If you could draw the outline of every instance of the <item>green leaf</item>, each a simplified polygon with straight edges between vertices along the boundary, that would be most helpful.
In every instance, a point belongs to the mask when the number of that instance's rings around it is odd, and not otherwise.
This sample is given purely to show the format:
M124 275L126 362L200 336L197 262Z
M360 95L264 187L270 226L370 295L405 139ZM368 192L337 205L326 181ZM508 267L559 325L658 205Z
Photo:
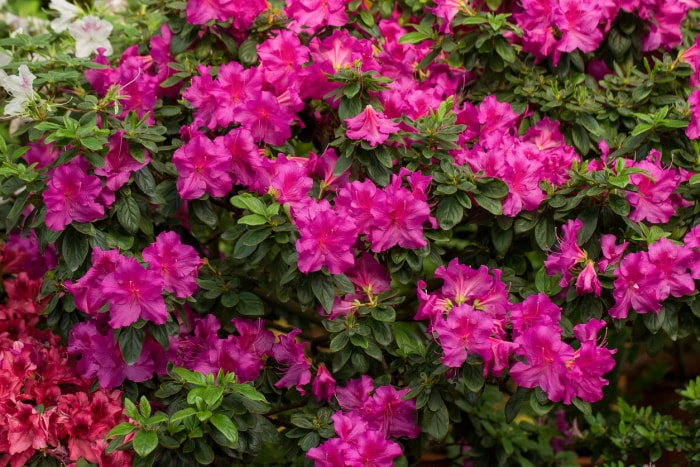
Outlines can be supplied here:
M480 391L486 381L483 375L483 365L464 364L462 367L461 375L466 387L472 392L476 392Z
M436 215L437 220L439 225L442 230L450 230L462 220L463 216L463 207L455 197L446 197L439 203Z
M311 276L310 281L312 292L326 312L330 313L333 307L335 296L335 290L333 282L331 278L322 273L316 273Z
M333 337L330 342L330 351L333 353L338 352L342 350L346 347L349 342L348 333L342 332Z
M265 217L258 214L251 214L242 217L238 219L238 224L249 225L255 226L258 225L264 225L268 223L268 219Z
M255 401L263 402L268 403L264 395L256 390L251 384L235 384L234 387L235 391L245 398Z
M139 402L140 411L142 416L147 419L151 416L151 407L150 403L147 398L143 395L142 395Z
M141 355L142 350L146 335L144 328L136 328L132 326L120 328L118 340L123 359L128 365L132 365L138 361Z
M173 423L182 420L191 416L195 415L197 412L194 408L190 407L183 409L176 412L170 417L170 422Z
M245 316L260 316L264 315L264 305L261 299L256 295L250 292L241 292L239 295L239 300L238 304L237 309L239 313Z
M666 308L662 306L658 313L649 313L642 315L642 319L644 323L647 328L652 334L656 334L660 329L661 331L666 315Z
M117 215L118 222L131 234L138 233L141 214L139 206L135 199L130 196L123 196L117 202L115 208Z
M121 436L126 435L134 431L137 427L130 423L126 422L122 422L110 430L105 437L107 439L117 436Z
M194 454L195 458L200 464L204 465L208 465L215 461L215 455L212 449L209 445L205 440L201 438L195 439Z
M158 434L154 431L139 431L134 435L133 442L133 449L140 457L144 457L154 451L158 445Z
M298 443L299 447L305 452L319 445L320 441L320 437L318 433L314 431L308 433L301 438Z
M410 32L399 38L399 44L414 44L419 43L429 38L430 37L421 32Z
M516 393L511 396L508 400L505 407L505 415L506 423L510 424L517 416L524 400L529 397L530 389L518 387Z
M192 213L195 217L201 221L206 225L211 228L215 228L218 222L218 218L216 212L215 212L211 203L209 200L192 200L189 205Z
M249 38L242 43L239 48L238 53L239 59L241 63L245 66L249 66L253 65L258 61L257 48L257 42L253 38Z
M502 215L502 205L500 201L484 195L480 193L473 193L474 199L480 207L495 215Z
M427 409L423 411L423 420L421 425L427 434L433 439L437 441L443 440L447 435L449 427L449 414L446 406L438 391L434 391L431 395L431 402L435 410Z
M507 63L511 63L515 62L516 57L514 47L502 36L496 36L494 40L494 45L496 53Z
M381 322L394 322L396 319L396 312L394 308L385 306L373 308L371 314L374 319Z
M220 413L215 413L210 417L209 422L218 430L232 443L237 443L238 439L238 430L230 418Z
M266 216L266 206L261 200L254 196L247 193L235 196L230 199L231 204L241 209L246 209L252 213L260 215L264 217Z
M592 415L592 411L591 404L575 396L572 400L573 405L577 408L578 408L581 413L586 416L590 416Z
M556 237L553 219L552 219L550 215L543 215L540 219L535 228L535 238L538 245L542 250L546 251L556 243Z
M84 235L78 232L69 226L65 231L62 238L61 251L64 260L69 269L74 272L80 267L86 258L89 251L89 245L88 238Z

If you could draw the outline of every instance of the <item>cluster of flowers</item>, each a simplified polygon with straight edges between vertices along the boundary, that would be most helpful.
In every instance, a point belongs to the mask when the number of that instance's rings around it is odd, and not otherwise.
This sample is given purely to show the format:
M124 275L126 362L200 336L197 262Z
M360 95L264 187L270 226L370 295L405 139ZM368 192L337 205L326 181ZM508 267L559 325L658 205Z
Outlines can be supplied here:
M518 26L524 30L522 49L540 59L551 57L554 64L557 64L562 54L578 50L585 53L595 51L621 11L634 13L645 22L648 29L642 41L642 51L656 50L661 46L669 49L680 44L682 39L680 26L688 11L699 6L700 2L693 0L622 0L608 0L596 2L583 2L579 0L521 0L519 11L514 14Z
M664 300L672 296L677 298L695 293L695 279L700 277L694 265L697 227L687 233L682 246L663 237L648 247L648 251L632 252L623 257L629 242L618 244L614 235L606 234L600 238L602 259L596 264L580 246L577 238L583 224L579 219L570 220L562 228L562 235L558 244L558 251L550 253L544 264L547 275L561 275L559 286L568 288L576 274L575 285L577 294L593 293L599 297L603 288L597 274L613 272L615 277L613 295L617 303L608 311L613 318L626 318L631 307L638 313L658 313ZM639 222L664 223L669 221L679 207L686 207L690 203L674 192L682 181L687 181L690 176L688 172L671 167L662 167L659 153L653 149L646 159L638 162L627 160L625 166L644 169L648 174L630 174L630 182L638 191L626 191L626 198L632 208L629 218ZM588 168L593 169L599 164L591 164Z
M42 283L41 278L48 268L55 265L55 254L47 250L45 255L40 254L36 238L12 235L0 250L0 270L5 298L0 309L0 465L23 466L37 453L55 458L64 465L73 465L79 458L101 466L120 466L130 464L130 455L125 452L116 452L110 455L104 453L107 444L104 437L111 428L123 420L120 391L90 390L93 381L80 376L69 359L66 348L59 343L60 338L49 331L39 329L40 315L47 301L37 301Z
M503 201L503 215L514 217L523 210L536 210L547 195L540 187L542 181L550 185L562 186L570 179L568 173L573 162L580 160L573 148L565 143L563 135L558 130L559 122L553 122L546 118L540 121L521 136L517 136L517 122L519 118L508 103L499 103L494 96L487 96L478 108L467 102L457 114L459 123L466 125L466 130L461 134L458 143L462 148L452 151L456 165L467 164L473 172L504 181L509 186L509 193Z
M439 343L444 353L440 360L448 367L459 368L465 363L470 355L480 356L484 363L484 375L500 376L503 370L510 367L510 375L519 386L530 388L539 387L546 391L550 400L570 403L575 396L591 403L602 399L602 388L609 383L602 376L614 367L613 351L597 344L597 334L605 325L605 321L595 320L575 326L574 334L581 344L575 349L562 340L561 310L544 294L531 295L519 304L511 304L505 285L501 280L501 271L497 269L490 270L484 265L477 270L461 264L454 258L447 267L440 266L433 275L444 282L439 290L427 294L424 281L419 282L418 295L420 304L415 319L420 320L428 319L430 323L428 330ZM507 329L513 330L510 337Z
M368 376L364 376L359 379L349 380L345 386L336 388L336 397L341 409L333 415L334 427L338 438L330 438L319 446L308 451L307 456L316 461L316 467L334 467L339 466L358 467L370 465L378 467L392 467L393 459L403 453L398 443L387 438L398 437L417 438L419 429L415 422L415 400L401 400L410 389L397 390L391 386L380 386L375 389L372 379Z

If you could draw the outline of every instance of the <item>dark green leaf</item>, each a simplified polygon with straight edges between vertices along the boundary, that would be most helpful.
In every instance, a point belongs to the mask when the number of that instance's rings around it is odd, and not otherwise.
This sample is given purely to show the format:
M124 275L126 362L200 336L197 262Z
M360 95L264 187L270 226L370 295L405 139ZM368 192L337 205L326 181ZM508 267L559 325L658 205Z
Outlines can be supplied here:
M121 352L125 362L129 365L132 365L137 362L141 355L143 345L145 340L146 334L144 329L130 326L120 329L118 339Z
M89 245L88 238L84 235L78 232L69 226L65 231L62 238L61 251L63 257L69 269L74 272L80 267L86 258L89 251Z
M261 299L256 295L250 292L241 292L239 295L239 300L237 309L239 313L245 316L262 316L264 313L264 305Z
M311 288L314 296L315 296L326 312L330 313L332 309L335 297L335 290L332 279L324 274L320 273L315 273L310 277Z
M135 199L130 196L124 196L117 201L115 208L116 210L118 221L129 233L133 234L138 233L141 214L139 206Z
M439 203L436 215L437 220L441 229L444 230L450 230L462 220L463 216L463 207L455 197L446 197Z

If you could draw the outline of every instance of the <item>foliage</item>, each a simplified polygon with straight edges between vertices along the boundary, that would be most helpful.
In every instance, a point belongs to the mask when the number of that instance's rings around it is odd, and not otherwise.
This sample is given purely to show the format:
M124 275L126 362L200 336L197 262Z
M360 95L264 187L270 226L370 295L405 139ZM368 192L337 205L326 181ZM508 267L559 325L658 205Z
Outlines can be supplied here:
M456 2L415 0L345 1L103 1L71 3L53 0L45 11L13 1L0 19L0 82L5 117L0 132L0 218L8 247L32 238L31 255L57 258L44 266L40 295L46 325L62 336L80 374L104 389L123 388L126 421L110 430L108 452L134 452L135 465L243 464L410 465L433 453L476 465L568 465L589 451L612 462L656 460L673 450L696 462L698 428L648 408L636 409L617 384L624 367L642 353L671 353L683 363L700 334L696 282L700 277L700 229L698 225L700 106L696 1L586 3L577 0ZM683 392L682 408L697 413L696 381Z

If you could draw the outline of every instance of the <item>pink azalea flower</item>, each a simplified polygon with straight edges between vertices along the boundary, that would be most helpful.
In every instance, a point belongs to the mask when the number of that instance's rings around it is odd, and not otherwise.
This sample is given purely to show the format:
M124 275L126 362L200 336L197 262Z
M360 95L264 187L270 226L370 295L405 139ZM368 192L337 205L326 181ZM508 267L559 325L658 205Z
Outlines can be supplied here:
M491 349L488 340L491 335L493 326L493 318L489 315L477 311L469 305L460 305L450 310L446 320L437 320L435 326L444 355L440 360L447 366L459 369L466 360L469 354L485 354Z
M630 307L640 314L651 312L658 313L661 307L660 299L662 300L658 286L662 281L663 277L662 272L650 261L648 252L630 253L622 260L619 267L614 273L617 278L614 282L613 296L617 303L608 311L611 317L621 319L626 318Z
M689 95L688 101L690 108L691 115L689 124L685 132L688 138L692 139L696 139L700 138L700 89L696 89Z
M276 361L284 366L284 376L274 384L276 388L285 387L290 388L294 386L303 396L305 393L303 386L311 382L311 376L309 359L304 354L304 349L307 343L297 344L295 338L301 331L299 328L290 332L286 335L279 335L279 342L274 345L272 349L272 353Z
M634 222L640 222L646 219L652 223L667 223L675 213L675 208L671 196L679 185L681 181L681 175L672 167L664 169L661 165L661 154L656 150L652 150L646 160L635 164L636 168L647 170L653 181L643 174L630 174L630 183L637 187L637 192L627 192L626 199L633 208L629 216Z
M525 331L513 341L520 346L516 351L516 355L523 357L526 361L518 361L511 367L510 374L517 385L528 388L539 387L545 391L551 401L556 402L563 400L566 392L566 383L567 363L574 358L574 350L567 344L561 341L561 329L557 326L550 326L539 324Z
M378 189L370 179L362 181L356 181L344 186L339 190L335 200L335 206L340 214L347 218L353 219L357 226L358 234L369 234L374 223L373 212L376 205L382 205L386 203L386 193Z
M91 263L93 264L83 277L74 282L67 281L63 284L67 291L73 295L77 309L93 317L97 316L98 310L108 302L100 289L100 285L108 275L114 272L121 261L125 259L117 250L104 251L97 248L92 249Z
M223 22L234 16L237 12L236 7L237 2L232 2L228 0L188 0L186 5L187 21L191 24L204 24L212 20Z
M165 324L168 314L162 294L164 279L159 273L146 269L133 258L123 258L113 273L108 274L100 285L100 289L110 305L110 326L118 328L127 326L135 322L140 318L159 324Z
M648 247L648 253L650 262L662 273L662 281L656 285L660 299L666 299L669 295L679 298L686 295L691 295L695 290L695 281L688 272L689 267L693 258L693 251L684 247L676 244L666 238L662 238Z
M249 130L256 142L263 141L268 144L275 146L282 146L292 135L290 126L297 116L283 110L276 97L270 91L263 91L254 99L247 101L245 108L241 109L237 117L243 127Z
M612 355L617 351L607 349L597 344L597 334L605 325L605 321L592 319L587 323L574 326L574 335L581 343L580 348L575 351L574 358L567 374L567 387L564 402L568 404L574 396L588 402L597 402L603 398L602 388L610 383L601 376L612 370L616 364Z
M381 433L386 437L402 437L415 438L419 435L420 430L416 423L415 418L416 405L415 399L403 400L403 397L410 391L410 387L401 390L397 390L392 386L380 386L375 391L367 403L363 418L368 422L369 427Z
M513 306L511 310L511 319L513 326L513 337L516 338L525 331L537 325L551 326L558 326L561 320L561 308L554 304L546 294L539 293L535 295L531 295L521 302Z
M202 135L197 135L183 146L175 151L172 160L178 170L177 190L183 200L190 200L200 198L205 192L215 197L225 196L232 189L232 181L227 171L231 164L231 154L219 145Z
M357 439L357 443L352 450L347 451L345 458L349 466L356 467L394 467L393 459L403 454L402 450L396 442L385 439L379 431L369 430L362 436Z
M600 296L602 290L602 286L598 278L593 261L587 260L583 269L579 274L576 281L576 291L578 295L583 295L587 293L593 292L596 297Z
M384 113L375 111L371 105L367 105L365 109L356 116L345 120L347 127L346 136L351 139L356 140L363 140L369 142L372 147L374 147L385 142L391 134L397 133L400 130L398 125L385 117Z
M105 164L103 168L97 168L94 170L95 174L103 176L107 178L106 187L113 191L117 191L129 180L131 173L139 170L147 165L150 161L150 156L146 152L144 162L137 161L131 154L127 141L123 138L124 130L120 130L110 137L109 150L104 160Z
M598 262L598 268L600 272L606 272L609 265L617 266L625 251L629 243L625 241L619 245L616 245L616 236L609 234L603 234L600 239L602 250L603 259Z
M417 249L425 246L426 242L423 236L423 224L429 220L433 228L437 227L435 219L430 216L430 208L426 201L422 199L422 195L417 196L405 188L401 186L402 175L393 175L391 183L383 190L386 195L383 203L376 203L371 207L371 212L374 223L368 238L371 243L372 252L379 253L397 245L404 248Z
M191 296L197 288L196 279L201 262L198 254L192 246L181 243L179 235L174 232L162 232L157 237L155 242L143 250L143 260L149 263L149 269L160 274L164 281L164 287L166 291L173 293L179 298L185 298Z
M367 375L363 375L358 379L349 380L344 387L340 387L336 388L336 396L339 406L344 410L358 413L362 413L366 408L371 394L374 390L374 386L372 378Z
M185 99L190 102L194 110L194 122L197 127L201 126L205 126L210 129L214 129L219 125L224 126L231 122L225 120L220 122L217 117L220 104L219 97L221 93L221 87L218 81L214 81L211 76L208 66L199 65L198 70L201 76L194 76L191 81L191 86L185 90L182 94Z
M341 274L355 264L354 251L352 247L357 237L357 230L351 219L337 215L333 210L327 200L316 201L310 200L295 209L294 225L298 228L301 236L296 243L296 249L299 254L298 263L299 270L305 274L322 269L325 265L331 274Z
M102 191L102 185L98 177L87 175L89 164L79 156L68 163L55 168L49 172L48 188L41 195L47 208L46 225L53 231L60 231L74 221L82 223L94 221L104 216L104 207L95 201Z
M321 401L330 402L335 393L335 385L336 381L323 363L321 363L318 368L317 373L312 383L312 394L316 400Z
M345 10L347 0L290 0L287 4L285 11L288 17L294 19L298 29L303 30L299 26L307 28L314 33L320 26L344 26L347 22L347 16Z
M572 270L576 264L583 262L586 258L586 253L577 245L577 235L579 231L583 226L582 221L578 219L574 220L569 219L566 225L562 226L563 236L559 242L559 252L550 254L544 262L545 271L549 275L561 274L560 286L567 287L573 278Z

